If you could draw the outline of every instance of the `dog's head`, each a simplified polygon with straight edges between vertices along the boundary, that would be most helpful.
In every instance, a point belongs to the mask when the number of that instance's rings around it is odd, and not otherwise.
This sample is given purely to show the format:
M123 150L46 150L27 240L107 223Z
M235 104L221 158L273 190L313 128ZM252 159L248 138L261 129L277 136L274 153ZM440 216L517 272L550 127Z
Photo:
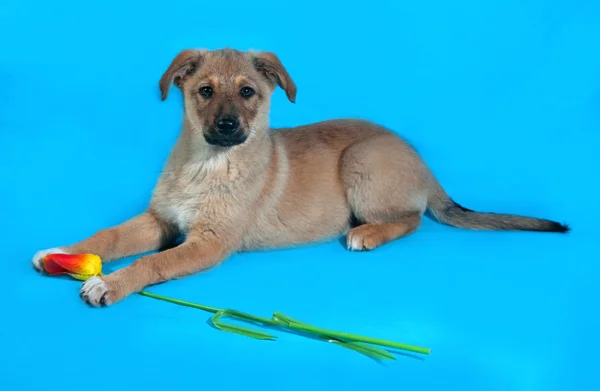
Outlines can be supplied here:
M254 132L265 131L268 127L268 117L271 95L277 84L283 89L291 102L295 102L296 86L276 55L266 52L243 52L231 49L223 49L214 51L200 50L184 50L175 57L161 79L159 85L164 101L167 97L171 84L175 84L183 93L186 116L190 122L203 136L209 144L225 147L241 144Z

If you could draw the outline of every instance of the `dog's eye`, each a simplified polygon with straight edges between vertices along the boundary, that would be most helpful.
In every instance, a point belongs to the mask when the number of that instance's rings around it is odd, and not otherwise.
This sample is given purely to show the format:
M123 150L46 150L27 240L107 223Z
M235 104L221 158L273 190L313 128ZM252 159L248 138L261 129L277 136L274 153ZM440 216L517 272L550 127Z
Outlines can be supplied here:
M205 98L210 98L213 94L213 89L209 86L204 86L199 89L200 95L201 95Z
M241 96L247 99L253 96L255 93L254 89L253 89L250 87L243 87L240 91Z

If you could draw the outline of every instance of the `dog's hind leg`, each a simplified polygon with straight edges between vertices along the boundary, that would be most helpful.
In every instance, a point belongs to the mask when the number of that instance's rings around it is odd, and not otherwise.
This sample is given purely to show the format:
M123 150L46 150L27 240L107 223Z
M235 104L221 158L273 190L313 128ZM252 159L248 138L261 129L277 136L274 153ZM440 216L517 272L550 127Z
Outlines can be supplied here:
M414 150L395 135L384 134L358 142L346 150L342 158L341 172L348 202L356 219L360 225L350 230L347 237L347 245L350 250L370 250L396 239L413 233L419 228L423 214L426 209L430 177L428 170Z
M403 217L392 223L383 223L379 224L373 223L369 223L358 226L350 230L347 235L347 246L349 250L357 251L370 250L401 237L408 235L416 231L420 225L421 219L421 215L417 212L408 213Z

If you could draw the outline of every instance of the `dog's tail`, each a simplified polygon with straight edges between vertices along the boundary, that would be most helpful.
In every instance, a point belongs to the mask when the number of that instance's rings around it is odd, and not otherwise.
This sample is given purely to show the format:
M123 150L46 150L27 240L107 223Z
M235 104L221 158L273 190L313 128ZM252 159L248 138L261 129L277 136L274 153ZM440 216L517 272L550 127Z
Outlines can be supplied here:
M472 210L465 208L452 200L446 193L440 184L434 179L428 200L428 208L435 218L442 223L455 227L478 230L516 231L535 231L567 233L570 229L568 226L554 221L543 219L508 214L486 213L476 212Z

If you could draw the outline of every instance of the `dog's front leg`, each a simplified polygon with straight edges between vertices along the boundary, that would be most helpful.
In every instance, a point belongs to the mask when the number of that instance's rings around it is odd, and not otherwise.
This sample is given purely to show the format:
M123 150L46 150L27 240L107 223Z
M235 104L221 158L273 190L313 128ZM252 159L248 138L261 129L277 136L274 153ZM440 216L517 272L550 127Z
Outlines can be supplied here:
M152 212L148 211L133 218L117 226L101 230L87 239L69 246L59 247L41 251L35 254L32 261L34 267L38 270L42 269L41 263L44 256L50 253L64 253L68 254L91 253L98 255L104 262L159 249L163 245L174 238L175 232Z
M192 274L210 268L225 259L236 247L229 236L225 241L215 234L215 230L205 227L194 230L189 233L185 242L177 247L158 253L142 257L129 266L108 275L100 277L94 277L84 282L80 294L84 301L93 306L110 305L133 293L138 292L151 285Z

